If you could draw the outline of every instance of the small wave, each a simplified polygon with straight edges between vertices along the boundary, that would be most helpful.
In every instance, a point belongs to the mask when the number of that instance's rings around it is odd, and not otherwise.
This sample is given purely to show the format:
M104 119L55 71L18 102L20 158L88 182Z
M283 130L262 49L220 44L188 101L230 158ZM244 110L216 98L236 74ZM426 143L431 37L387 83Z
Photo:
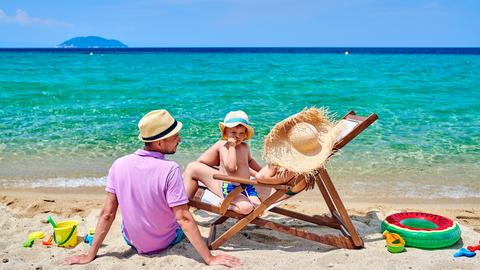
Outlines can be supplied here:
M471 187L456 185L443 185L421 184L417 184L408 182L401 185L397 185L398 192L404 192L406 197L423 198L433 199L444 198L451 198L455 199L468 198L480 198L480 191L472 189Z
M14 180L0 179L0 186L4 188L57 188L59 187L68 188L87 187L106 186L106 177L94 178L96 177L83 177L81 178L60 178L38 179L28 179Z
M401 194L402 197L409 198L437 199L446 198L454 199L471 198L480 198L480 190L466 186L454 185L450 185L415 183L407 181L395 184L382 182L378 183L370 183L355 181L353 184L353 190L380 190L387 194Z

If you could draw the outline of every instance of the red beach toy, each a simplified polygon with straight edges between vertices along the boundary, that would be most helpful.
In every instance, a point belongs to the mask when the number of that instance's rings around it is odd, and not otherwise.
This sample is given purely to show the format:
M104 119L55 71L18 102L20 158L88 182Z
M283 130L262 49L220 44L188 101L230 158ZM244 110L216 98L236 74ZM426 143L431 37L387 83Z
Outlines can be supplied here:
M473 246L468 246L467 249L471 252L480 251L480 242L479 240L479 245Z
M46 246L50 246L52 245L53 235L51 235L48 240L49 241L42 241L42 244Z

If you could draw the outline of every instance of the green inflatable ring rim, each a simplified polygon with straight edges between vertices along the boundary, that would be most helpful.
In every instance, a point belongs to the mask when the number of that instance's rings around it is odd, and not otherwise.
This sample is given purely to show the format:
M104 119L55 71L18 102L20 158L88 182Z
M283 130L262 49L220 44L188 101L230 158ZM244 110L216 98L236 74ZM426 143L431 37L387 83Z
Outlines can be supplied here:
M461 231L459 225L455 222L452 221L452 226L442 230L420 230L416 227L414 231L407 228L403 228L390 223L386 219L381 223L381 228L382 232L386 230L392 233L396 233L400 235L405 241L406 246L416 247L426 249L436 249L450 246L456 243L460 239L461 235Z

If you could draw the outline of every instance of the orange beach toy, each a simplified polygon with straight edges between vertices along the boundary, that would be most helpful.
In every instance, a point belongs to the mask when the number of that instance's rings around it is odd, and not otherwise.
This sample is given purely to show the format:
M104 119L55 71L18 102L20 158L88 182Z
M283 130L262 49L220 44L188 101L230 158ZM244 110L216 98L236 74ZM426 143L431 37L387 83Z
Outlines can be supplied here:
M399 253L405 250L405 242L403 238L399 235L395 233L389 233L388 231L384 231L383 233L383 237L386 238L387 246L387 250L392 253Z
M47 241L42 241L42 244L46 246L50 246L52 245L53 235L51 235Z

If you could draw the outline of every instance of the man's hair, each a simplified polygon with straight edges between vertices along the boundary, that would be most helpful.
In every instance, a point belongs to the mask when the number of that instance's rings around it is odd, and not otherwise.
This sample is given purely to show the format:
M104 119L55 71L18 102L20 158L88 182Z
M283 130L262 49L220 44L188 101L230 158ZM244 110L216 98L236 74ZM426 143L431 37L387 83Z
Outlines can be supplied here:
M144 142L145 147L150 147L153 143L154 142Z

